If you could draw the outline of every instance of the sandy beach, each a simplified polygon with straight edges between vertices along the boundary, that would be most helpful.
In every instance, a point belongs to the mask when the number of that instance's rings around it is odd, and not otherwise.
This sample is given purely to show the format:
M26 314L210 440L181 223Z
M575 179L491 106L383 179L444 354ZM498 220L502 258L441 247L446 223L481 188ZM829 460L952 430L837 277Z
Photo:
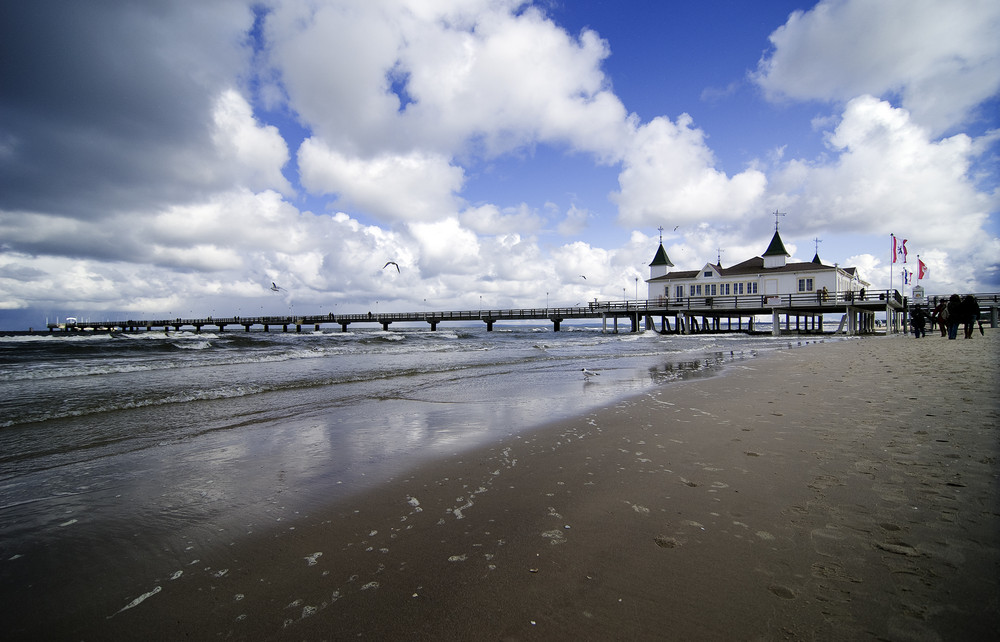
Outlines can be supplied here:
M1000 332L990 329L970 340L892 336L820 342L790 337L793 349L734 363L724 375L660 386L649 393L470 452L460 453L359 493L354 499L276 525L274 531L235 535L230 545L189 560L178 550L178 567L140 586L126 599L94 592L75 596L37 631L52 639L140 639L647 640L988 640L1000 629L1000 496L998 488Z

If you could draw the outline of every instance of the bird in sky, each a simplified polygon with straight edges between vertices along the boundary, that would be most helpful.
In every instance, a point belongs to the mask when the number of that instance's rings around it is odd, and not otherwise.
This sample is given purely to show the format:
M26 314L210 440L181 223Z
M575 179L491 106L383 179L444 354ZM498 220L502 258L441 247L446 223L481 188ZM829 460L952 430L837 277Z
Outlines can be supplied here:
M384 269L390 265L392 265L396 267L398 274L400 271L400 269L397 263L393 261L387 261L383 267L383 269Z
M586 369L588 368L582 368L581 370L585 377L586 378L588 379L594 376L598 376L601 374L596 372Z
M281 291L286 289L284 288L276 285L273 281L270 289L276 292Z
M584 275L580 275L582 279L583 278L585 280L588 278Z
M677 225L673 228L673 232L674 230L675 232L679 229L679 225Z

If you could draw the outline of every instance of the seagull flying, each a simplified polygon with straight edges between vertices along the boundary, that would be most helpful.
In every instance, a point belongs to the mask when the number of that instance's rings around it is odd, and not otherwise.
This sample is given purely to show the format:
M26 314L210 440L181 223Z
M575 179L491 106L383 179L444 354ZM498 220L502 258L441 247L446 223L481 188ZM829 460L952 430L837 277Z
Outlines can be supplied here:
M584 275L581 275L579 276L585 280L588 278Z
M270 289L273 291L277 292L286 289L279 286L277 286L273 281Z
M585 378L589 379L591 377L600 375L601 374L596 372L586 369L588 368L582 368L581 370L585 377Z
M673 228L673 231L677 231L679 229L679 225L678 225Z
M393 261L389 261L383 266L383 270L384 269L390 265L392 265L396 267L398 274L400 271L400 269L397 263Z

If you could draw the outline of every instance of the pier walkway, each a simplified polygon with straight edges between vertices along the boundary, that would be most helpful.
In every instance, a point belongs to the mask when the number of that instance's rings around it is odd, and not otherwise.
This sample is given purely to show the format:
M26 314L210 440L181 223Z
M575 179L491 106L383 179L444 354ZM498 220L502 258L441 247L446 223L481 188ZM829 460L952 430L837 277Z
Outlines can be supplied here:
M346 332L351 324L377 324L387 331L393 323L426 322L433 331L443 322L483 322L489 332L500 321L547 321L558 331L564 321L601 319L604 332L619 332L619 320L632 332L651 329L664 333L733 332L755 332L755 318L762 316L771 317L771 333L798 332L814 333L823 331L825 316L839 317L837 332L852 334L873 333L876 329L875 314L885 314L885 332L906 332L906 304L897 290L867 292L863 298L852 292L787 294L778 296L750 295L619 301L595 301L585 306L444 311L392 312L276 316L183 318L167 319L80 321L47 324L48 331L115 331L132 332L156 329L172 330L214 328L221 332L232 326L242 327L247 333L253 328L303 331L304 327L319 331L323 326L338 325ZM996 328L1000 293L975 294L983 310L981 317ZM925 299L925 306L942 297L932 296Z

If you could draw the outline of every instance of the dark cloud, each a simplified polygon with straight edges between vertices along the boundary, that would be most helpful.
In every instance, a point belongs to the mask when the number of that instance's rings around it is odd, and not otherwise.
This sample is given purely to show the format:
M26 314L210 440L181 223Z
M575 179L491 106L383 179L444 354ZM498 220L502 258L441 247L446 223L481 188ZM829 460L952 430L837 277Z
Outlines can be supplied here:
M213 172L198 172L198 163L212 160L211 133L213 100L240 75L251 54L244 43L254 15L245 4L234 2L63 2L43 1L6 3L0 26L0 210L41 211L81 218L98 218L115 211L130 211L148 203L185 201L212 187Z
M31 281L48 276L45 272L41 270L27 266L12 264L0 266L0 278L8 278L20 281Z

